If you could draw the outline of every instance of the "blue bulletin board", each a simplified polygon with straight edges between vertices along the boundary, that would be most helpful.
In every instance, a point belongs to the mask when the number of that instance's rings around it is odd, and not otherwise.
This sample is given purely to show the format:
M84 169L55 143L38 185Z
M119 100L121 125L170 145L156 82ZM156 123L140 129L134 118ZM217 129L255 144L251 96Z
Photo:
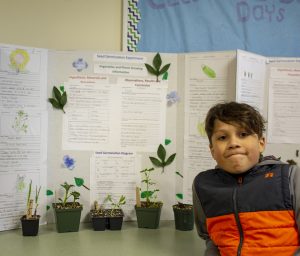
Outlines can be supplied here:
M124 47L129 51L152 52L171 52L175 53L186 52L212 51L241 49L266 56L291 57L300 57L300 0L125 0L124 4L126 5L124 16L126 18L127 30L124 36Z

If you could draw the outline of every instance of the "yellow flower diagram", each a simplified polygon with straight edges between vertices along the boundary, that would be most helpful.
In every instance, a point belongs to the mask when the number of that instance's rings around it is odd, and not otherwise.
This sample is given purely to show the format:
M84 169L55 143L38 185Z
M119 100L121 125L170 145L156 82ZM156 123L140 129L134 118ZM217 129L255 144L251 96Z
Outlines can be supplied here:
M30 57L27 51L23 49L17 49L11 52L9 57L10 59L10 66L14 69L18 71L16 72L22 71L24 70L26 66L30 59Z
M199 133L202 137L205 137L206 135L205 126L204 122L199 122L197 125L197 129Z

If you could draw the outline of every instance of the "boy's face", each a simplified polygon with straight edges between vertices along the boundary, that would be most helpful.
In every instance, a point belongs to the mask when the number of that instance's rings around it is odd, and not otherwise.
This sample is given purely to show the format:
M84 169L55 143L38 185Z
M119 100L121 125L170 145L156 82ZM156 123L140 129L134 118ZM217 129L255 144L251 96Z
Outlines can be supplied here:
M232 174L237 174L245 172L251 168L258 163L260 155L263 151L265 147L265 138L258 138L258 134L250 134L245 131L245 129L237 125L233 125L225 123L219 120L215 120L214 125L214 130L212 135L210 148L212 156L216 161L219 167Z

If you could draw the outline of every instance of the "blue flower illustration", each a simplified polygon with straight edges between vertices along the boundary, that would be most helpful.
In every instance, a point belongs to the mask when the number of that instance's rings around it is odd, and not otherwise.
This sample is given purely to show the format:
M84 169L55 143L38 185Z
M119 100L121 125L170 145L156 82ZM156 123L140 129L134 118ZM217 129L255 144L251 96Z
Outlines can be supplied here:
M72 63L73 67L77 69L78 72L82 71L82 70L87 68L88 67L88 63L81 58L79 58L79 59L75 61Z
M68 155L65 155L63 158L64 166L70 170L73 170L75 166L75 160Z
M166 99L167 97L167 105L170 106L175 103L179 101L180 99L180 98L177 93L176 91L171 91L171 92L167 94Z

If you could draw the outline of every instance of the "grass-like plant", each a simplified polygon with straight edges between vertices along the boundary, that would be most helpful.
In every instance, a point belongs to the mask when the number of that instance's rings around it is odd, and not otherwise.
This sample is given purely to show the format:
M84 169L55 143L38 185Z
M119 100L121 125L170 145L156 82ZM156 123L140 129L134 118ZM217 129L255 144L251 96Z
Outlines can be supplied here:
M27 196L26 214L26 219L38 218L37 217L37 211L39 203L38 202L39 197L41 188L41 186L39 186L39 189L36 185L35 194L35 200L31 199L32 187L32 179L29 184ZM35 205L34 212L32 215L33 205L34 203Z

